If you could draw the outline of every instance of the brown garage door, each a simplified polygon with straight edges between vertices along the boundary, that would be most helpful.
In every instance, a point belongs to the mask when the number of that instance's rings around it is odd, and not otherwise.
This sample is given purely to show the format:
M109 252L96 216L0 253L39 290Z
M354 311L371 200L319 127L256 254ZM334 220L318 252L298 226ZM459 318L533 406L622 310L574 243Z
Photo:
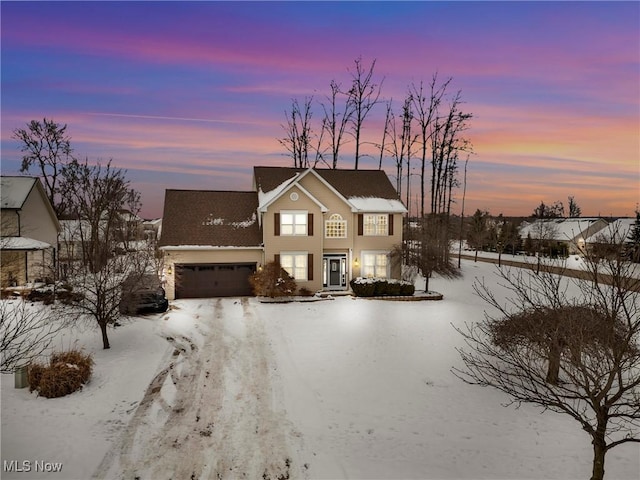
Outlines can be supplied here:
M239 264L184 264L176 265L176 298L201 298L235 296L245 296L253 294L249 281L250 275L256 271L256 263L243 263Z

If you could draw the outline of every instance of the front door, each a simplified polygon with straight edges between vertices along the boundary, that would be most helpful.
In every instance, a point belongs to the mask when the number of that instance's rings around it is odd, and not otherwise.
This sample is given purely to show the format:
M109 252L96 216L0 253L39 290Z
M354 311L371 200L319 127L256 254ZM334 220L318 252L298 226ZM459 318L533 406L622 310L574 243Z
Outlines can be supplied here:
M329 286L341 286L341 270L340 265L341 261L337 258L329 258Z
M323 286L328 289L341 290L346 288L347 275L346 262L346 255L336 254L338 255L326 255L323 259L323 263L324 277Z

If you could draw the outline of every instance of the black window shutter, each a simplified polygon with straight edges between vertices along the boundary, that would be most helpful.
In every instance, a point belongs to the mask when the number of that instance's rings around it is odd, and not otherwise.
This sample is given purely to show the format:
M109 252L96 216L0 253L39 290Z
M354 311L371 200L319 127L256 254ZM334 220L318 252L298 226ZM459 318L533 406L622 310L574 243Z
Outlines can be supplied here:
M308 256L308 267L307 265L308 273L308 280L311 281L313 280L313 254L309 253Z
M364 222L363 218L363 214L358 214L358 235L361 236L363 235L363 222Z
M313 217L314 217L313 213L308 213L308 221L307 219L308 225L308 236L313 236L314 232L313 225Z
M280 254L275 254L274 257L274 262L279 265L280 265Z
M388 235L392 236L394 234L393 215L394 214L389 214L388 217Z
M274 234L275 236L279 236L280 234L280 213L274 213Z

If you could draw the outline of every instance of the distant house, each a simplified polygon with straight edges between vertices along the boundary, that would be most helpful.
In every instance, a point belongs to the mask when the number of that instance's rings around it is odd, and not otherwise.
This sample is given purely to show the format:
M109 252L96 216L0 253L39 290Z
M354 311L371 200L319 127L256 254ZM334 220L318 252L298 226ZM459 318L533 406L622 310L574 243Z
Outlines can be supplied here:
M635 218L619 218L610 222L606 227L589 236L585 237L585 248L589 251L607 244L624 244L630 241L630 237L632 229L637 219Z
M60 224L39 178L19 176L1 176L0 180L1 226L0 249L1 257L1 284L3 288L52 279L56 268L57 240Z
M601 218L585 218L578 217L574 218L560 218L538 219L531 222L525 222L521 225L520 232L521 239L526 243L528 240L542 247L542 251L560 252L571 254L584 252L586 243L586 239L596 234L608 226L608 222Z
M278 167L254 167L253 191L216 191L166 190L162 230L159 245L164 254L168 298L251 295L248 277L267 262L278 261L295 279L298 286L313 290L346 290L352 278L360 276L400 278L400 265L391 264L390 254L394 246L402 242L402 215L407 211L385 173L379 170L351 170L301 169Z

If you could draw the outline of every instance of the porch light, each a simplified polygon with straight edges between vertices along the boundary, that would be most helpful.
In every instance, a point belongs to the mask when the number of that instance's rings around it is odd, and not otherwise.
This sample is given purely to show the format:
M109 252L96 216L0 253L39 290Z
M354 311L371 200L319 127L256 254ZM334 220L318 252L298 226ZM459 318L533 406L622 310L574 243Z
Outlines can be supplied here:
M357 257L354 260L354 265L355 267L359 267L359 261Z

